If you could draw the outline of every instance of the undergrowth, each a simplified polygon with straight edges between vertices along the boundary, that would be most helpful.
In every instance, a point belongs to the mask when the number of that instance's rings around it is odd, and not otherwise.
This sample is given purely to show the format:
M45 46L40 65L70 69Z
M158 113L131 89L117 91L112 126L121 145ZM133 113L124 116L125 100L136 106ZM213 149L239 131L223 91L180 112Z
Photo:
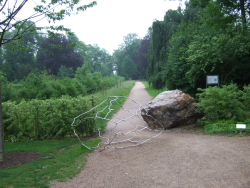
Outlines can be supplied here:
M197 122L201 125L203 125L206 132L211 134L218 133L230 133L234 134L240 132L240 130L236 128L236 124L246 124L247 128L243 131L250 133L250 113L249 115L250 107L250 102L249 98L250 90L250 86L245 86L241 91L236 84L231 84L229 85L223 85L222 88L214 87L210 87L206 89L198 89L201 93L197 94L198 98L198 102L196 104L198 107L198 111L204 114L204 118L201 119Z
M241 131L245 133L250 133L250 126L247 126L247 128L243 130L237 129L236 126L237 123L231 120L220 120L218 121L213 123L209 123L204 126L204 129L207 133L211 134L222 133L226 133L239 134ZM250 124L250 119L247 120L243 122L239 122L239 123L244 124Z

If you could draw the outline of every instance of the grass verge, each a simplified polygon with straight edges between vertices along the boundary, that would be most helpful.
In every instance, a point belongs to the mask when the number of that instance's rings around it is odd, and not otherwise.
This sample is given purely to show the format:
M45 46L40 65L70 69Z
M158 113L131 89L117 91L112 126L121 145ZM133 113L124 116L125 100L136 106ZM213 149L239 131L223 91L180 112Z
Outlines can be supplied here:
M148 81L143 81L141 82L145 85L146 89L145 87L146 90L149 94L151 96L154 98L159 94L163 92L163 91L167 91L168 89L167 88L159 89L155 89L150 86L149 85Z
M7 143L5 144L7 152L20 151L36 151L40 152L41 156L38 160L23 165L0 170L0 188L4 188L9 187L17 188L22 187L22 188L39 187L44 188L49 187L49 182L55 180L60 181L64 181L68 178L72 178L78 174L83 168L86 163L86 156L90 151L80 145L78 139L65 139L63 140L54 140L32 141L26 141L15 143ZM84 141L89 145L95 145L101 140L97 139L92 141Z
M117 86L107 90L108 91L103 92L99 92L94 94L98 99L98 100L95 105L97 105L101 103L101 102L105 100L109 97L116 96L124 96L128 97L132 88L134 87L135 83L135 81L126 81ZM122 97L117 99L117 101L112 103L112 113L109 113L107 117L105 118L111 118L113 114L114 114L119 110L121 106L126 100L127 99ZM102 111L97 115L100 117L105 117L109 111L107 107L105 110L103 110L106 106L110 104L110 100L107 100L105 103L97 108L96 111ZM98 128L102 130L104 130L106 127L108 122L106 121L108 120L98 119L97 119L96 123ZM115 98L110 98L111 100Z

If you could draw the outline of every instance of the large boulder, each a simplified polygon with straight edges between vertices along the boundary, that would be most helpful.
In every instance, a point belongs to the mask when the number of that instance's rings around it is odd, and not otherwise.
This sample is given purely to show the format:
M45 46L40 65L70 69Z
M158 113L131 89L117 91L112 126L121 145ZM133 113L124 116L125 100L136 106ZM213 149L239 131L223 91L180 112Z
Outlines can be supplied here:
M190 95L183 92L179 90L172 90L170 91L166 91L159 94L155 99L151 101L142 109L141 114L144 120L150 128L155 129L163 128L166 129L172 128L189 124L196 123L197 120L203 116L202 114L196 111L196 106L194 105L195 101Z

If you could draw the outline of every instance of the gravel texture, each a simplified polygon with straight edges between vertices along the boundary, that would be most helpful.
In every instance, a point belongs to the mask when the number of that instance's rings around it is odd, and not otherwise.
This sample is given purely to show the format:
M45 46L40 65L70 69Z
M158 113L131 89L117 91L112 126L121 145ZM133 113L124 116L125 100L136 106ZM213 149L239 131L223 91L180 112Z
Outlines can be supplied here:
M250 137L239 137L237 136L231 137L220 135L207 135L199 132L181 131L179 128L178 131L165 131L159 136L137 147L131 147L124 149L106 149L101 152L92 152L88 157L88 161L83 171L76 177L65 182L53 182L51 187L74 188L159 188L250 188ZM135 86L131 92L130 97L136 101L144 105L152 99L144 89L144 85L140 82L136 82ZM142 139L149 138L155 135L155 131L144 131L138 135L138 139ZM130 109L136 108L133 103L129 100L123 106ZM126 125L125 129L131 130L131 125ZM113 124L109 124L107 130L111 129ZM124 110L118 113L124 114Z

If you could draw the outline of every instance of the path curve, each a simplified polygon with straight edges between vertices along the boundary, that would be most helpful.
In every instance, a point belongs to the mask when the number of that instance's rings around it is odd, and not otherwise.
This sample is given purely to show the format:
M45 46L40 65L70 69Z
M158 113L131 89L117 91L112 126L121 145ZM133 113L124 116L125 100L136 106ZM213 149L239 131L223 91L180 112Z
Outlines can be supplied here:
M250 188L250 137L236 137L203 135L198 133L166 131L156 138L140 146L117 150L113 149L107 149L101 152L93 152L89 155L87 164L82 172L76 177L65 182L55 182L52 187L73 188ZM151 98L144 89L144 85L140 82L136 82L135 86L130 93L130 97L143 105L149 102ZM124 105L129 108L134 108L128 99ZM149 131L142 136L149 136L156 133Z

